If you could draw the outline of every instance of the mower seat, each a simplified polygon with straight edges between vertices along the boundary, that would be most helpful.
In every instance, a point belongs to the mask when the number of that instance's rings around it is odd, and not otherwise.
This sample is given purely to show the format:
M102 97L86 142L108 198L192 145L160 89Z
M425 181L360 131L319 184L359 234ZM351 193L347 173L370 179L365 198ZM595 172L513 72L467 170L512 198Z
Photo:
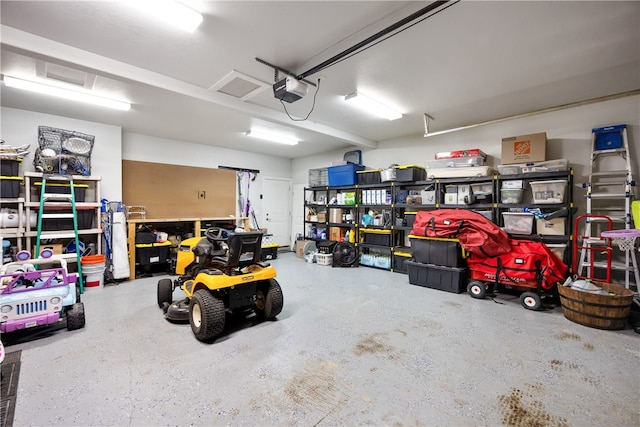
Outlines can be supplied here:
M261 258L261 245L263 234L262 232L239 232L230 234L227 239L228 253L228 257L215 257L216 261L224 263L226 269L230 270L238 268L243 268L250 265L257 264Z

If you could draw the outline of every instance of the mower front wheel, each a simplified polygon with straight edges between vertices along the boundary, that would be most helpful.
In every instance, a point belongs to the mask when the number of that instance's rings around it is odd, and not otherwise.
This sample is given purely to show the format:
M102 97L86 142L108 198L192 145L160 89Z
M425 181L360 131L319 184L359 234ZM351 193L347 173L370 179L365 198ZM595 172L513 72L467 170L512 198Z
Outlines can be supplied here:
M542 305L542 300L540 296L536 293L532 292L525 292L520 295L520 302L524 308L531 310L537 311L541 309Z
M224 302L213 295L207 290L201 289L194 293L190 301L189 310L189 319L192 331L198 340L205 342L211 341L223 332L225 324L225 309Z
M484 283L479 281L475 280L468 284L467 290L471 297L479 299L484 299L487 293L487 289Z
M162 279L158 281L157 290L157 303L160 308L165 308L165 303L170 305L172 303L173 293L173 284L171 279Z
M254 310L258 316L268 320L274 319L281 311L283 307L283 295L282 290L278 282L274 279L269 279L268 283L261 283L258 287L256 293L256 300Z

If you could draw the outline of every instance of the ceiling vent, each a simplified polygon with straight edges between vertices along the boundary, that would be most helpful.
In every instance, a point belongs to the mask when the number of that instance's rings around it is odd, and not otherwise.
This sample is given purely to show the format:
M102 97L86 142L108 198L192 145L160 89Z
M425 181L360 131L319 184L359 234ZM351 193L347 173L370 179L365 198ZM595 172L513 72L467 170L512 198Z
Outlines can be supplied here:
M93 88L96 79L96 75L82 71L59 65L40 60L36 60L36 76L42 79L54 80L82 87L89 90Z
M209 88L209 90L224 94L245 101L257 95L266 89L271 87L271 85L243 74L237 71L233 70L215 84Z

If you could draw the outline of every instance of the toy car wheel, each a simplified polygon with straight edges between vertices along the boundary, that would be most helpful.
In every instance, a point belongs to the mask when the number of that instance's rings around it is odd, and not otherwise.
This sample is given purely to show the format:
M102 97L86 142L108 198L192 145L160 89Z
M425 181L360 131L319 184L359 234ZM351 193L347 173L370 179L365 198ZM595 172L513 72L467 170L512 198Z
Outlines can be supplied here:
M520 301L524 308L532 310L539 310L542 306L542 302L541 297L537 294L533 292L525 292L520 295Z
M220 335L224 328L225 324L225 309L224 302L214 296L208 290L200 289L194 293L190 301L189 310L189 319L192 331L198 340L203 341L209 341Z
M471 297L479 299L484 299L487 293L487 289L484 283L483 283L479 281L471 281L468 285L467 290Z
M85 316L84 307L83 303L76 303L66 312L67 324L67 330L71 331L74 330L83 328L85 325Z
M159 307L162 308L167 304L171 304L173 296L173 284L171 279L160 279L157 285L157 302Z
M259 284L256 294L256 300L254 308L255 313L260 317L267 319L274 319L281 311L283 307L283 294L279 283L274 279L270 279L269 281Z

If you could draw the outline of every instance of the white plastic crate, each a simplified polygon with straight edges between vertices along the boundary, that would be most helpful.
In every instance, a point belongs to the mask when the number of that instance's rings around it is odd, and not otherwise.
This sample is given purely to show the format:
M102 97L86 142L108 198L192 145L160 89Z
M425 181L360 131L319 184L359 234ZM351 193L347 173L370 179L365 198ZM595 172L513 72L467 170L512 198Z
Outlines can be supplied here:
M317 264L321 265L325 265L329 266L332 265L333 261L333 254L316 253L316 260Z
M534 215L530 213L518 212L503 212L504 228L507 233L516 234L531 234L534 219Z
M509 189L503 188L500 190L501 196L501 203L512 203L514 204L521 203L524 191L523 189Z
M323 186L328 186L328 168L323 168L309 169L308 174L308 183L310 187Z
M557 203L563 203L566 191L567 181L565 180L553 180L549 181L531 181L530 184L534 203L544 204Z

